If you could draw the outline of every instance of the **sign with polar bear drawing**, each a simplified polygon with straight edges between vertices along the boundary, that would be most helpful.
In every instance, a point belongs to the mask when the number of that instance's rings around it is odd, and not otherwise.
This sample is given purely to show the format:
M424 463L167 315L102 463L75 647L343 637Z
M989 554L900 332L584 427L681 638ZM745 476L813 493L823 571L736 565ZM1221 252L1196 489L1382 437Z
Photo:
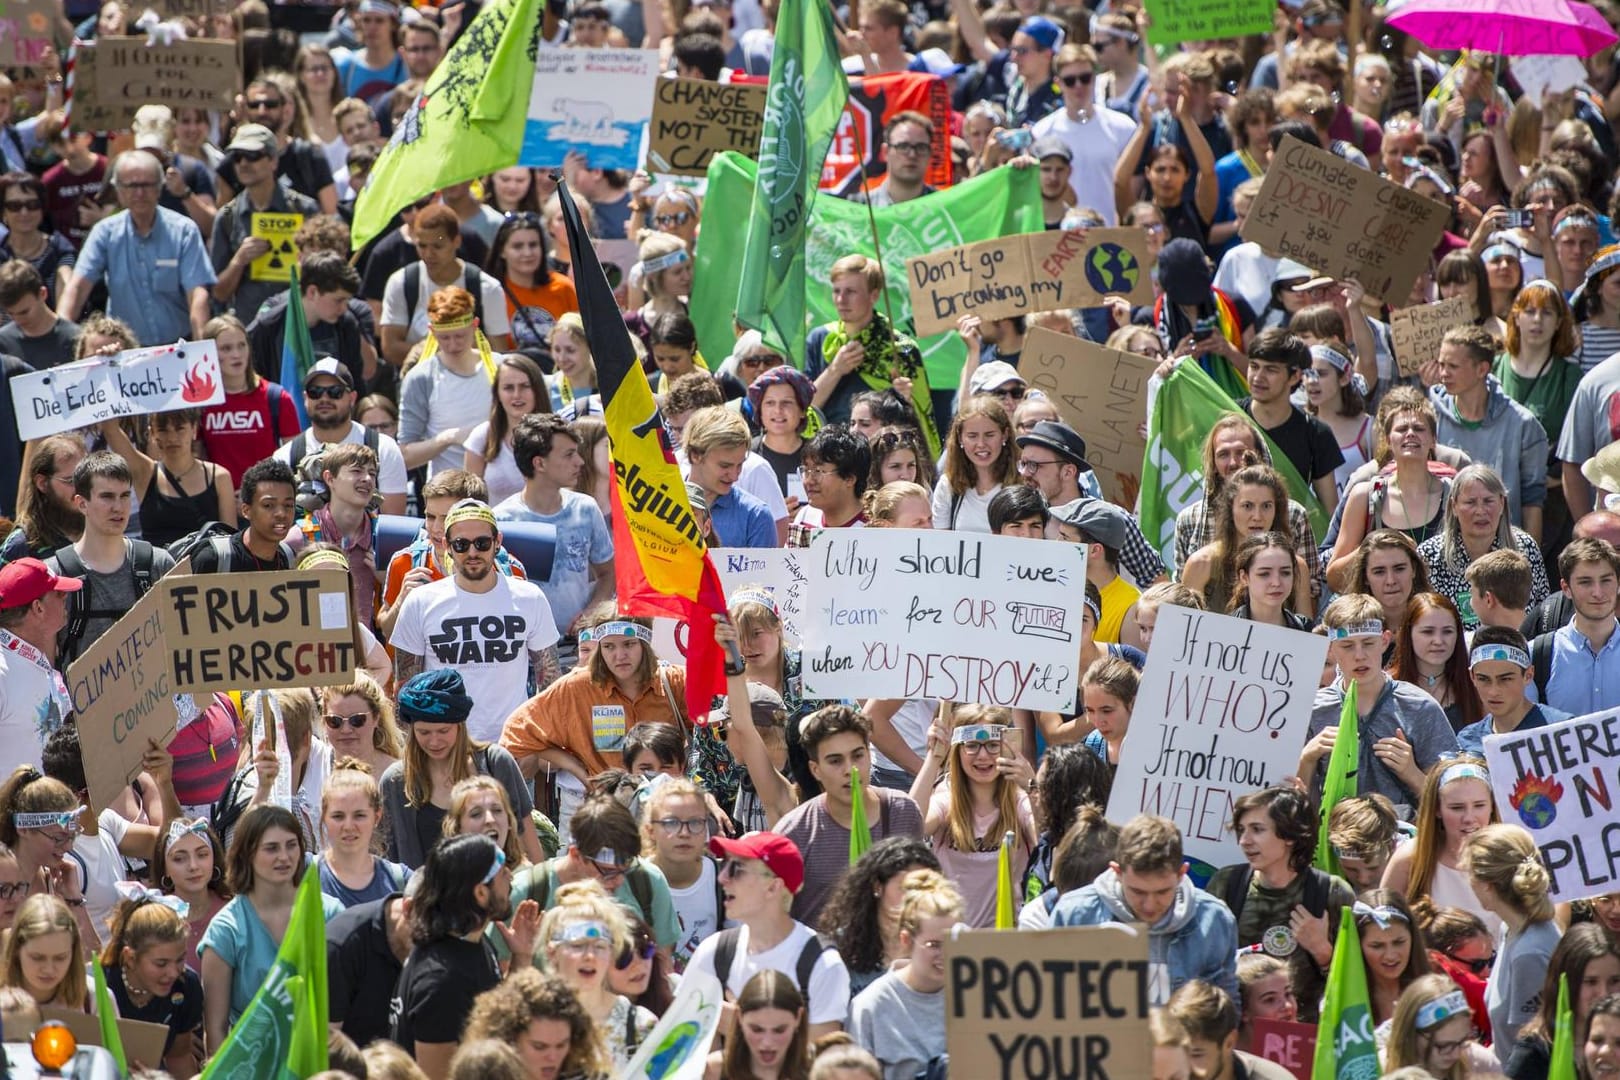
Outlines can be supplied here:
M635 170L640 164L644 139L651 116L659 58L656 50L596 48L540 49L529 101L521 165L540 168L561 167L570 152L582 156L590 168Z

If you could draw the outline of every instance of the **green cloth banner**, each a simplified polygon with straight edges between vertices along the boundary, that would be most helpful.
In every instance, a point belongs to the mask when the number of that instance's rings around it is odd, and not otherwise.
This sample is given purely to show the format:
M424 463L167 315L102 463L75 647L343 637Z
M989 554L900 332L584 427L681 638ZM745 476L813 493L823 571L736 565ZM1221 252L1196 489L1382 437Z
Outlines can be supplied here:
M1002 168L919 199L874 211L886 274L888 302L897 326L904 331L911 325L909 291L906 284L906 258L1003 235L1041 231L1043 227L1038 170ZM731 353L743 271L738 255L747 240L748 217L739 211L752 203L757 165L731 152L716 154L709 166L690 308L704 355L721 359ZM866 205L823 196L814 202L805 252L806 296L811 326L837 318L832 302L829 271L836 259L853 254L875 255L871 219ZM919 339L930 384L941 389L956 386L966 354L959 336L953 332ZM802 368L803 356L791 356L789 361Z
M1351 907L1341 908L1341 919L1319 1022L1312 1076L1316 1080L1376 1080L1382 1073L1375 1038L1365 964L1361 957L1359 936Z
M1355 797L1358 793L1359 741L1358 692L1354 681L1350 681L1344 697L1334 745L1330 754L1320 802L1319 832L1314 865L1329 875L1342 876L1342 869L1329 837L1329 823L1332 809L1341 802Z

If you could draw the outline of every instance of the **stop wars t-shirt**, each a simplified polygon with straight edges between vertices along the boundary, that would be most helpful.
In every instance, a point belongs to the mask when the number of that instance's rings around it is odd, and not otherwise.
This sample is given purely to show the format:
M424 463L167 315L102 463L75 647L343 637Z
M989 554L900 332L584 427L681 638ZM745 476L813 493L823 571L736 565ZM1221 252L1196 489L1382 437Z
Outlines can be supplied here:
M273 432L269 398L271 382L260 378L254 390L240 393L227 393L222 403L204 408L200 437L209 458L230 473L234 484L239 485L242 475L248 467L273 454L282 440L296 436L301 429L291 391L282 389Z

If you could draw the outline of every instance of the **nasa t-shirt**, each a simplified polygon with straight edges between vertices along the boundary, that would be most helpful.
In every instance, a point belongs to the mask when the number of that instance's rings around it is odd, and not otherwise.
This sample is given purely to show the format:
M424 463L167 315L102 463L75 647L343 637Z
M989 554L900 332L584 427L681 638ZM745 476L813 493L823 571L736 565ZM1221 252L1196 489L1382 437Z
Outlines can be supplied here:
M485 594L463 590L452 576L415 589L404 601L391 642L397 650L426 657L426 670L449 667L460 671L474 705L467 732L475 741L498 742L506 718L529 698L529 653L555 645L559 637L548 601L536 584L496 574L496 586Z
M271 431L272 420L269 402L269 383L261 377L253 390L239 393L226 393L224 402L204 408L200 437L211 460L229 472L237 484L248 467L273 454L282 441L296 436L300 430L297 406L289 391L282 391L275 421L277 430Z

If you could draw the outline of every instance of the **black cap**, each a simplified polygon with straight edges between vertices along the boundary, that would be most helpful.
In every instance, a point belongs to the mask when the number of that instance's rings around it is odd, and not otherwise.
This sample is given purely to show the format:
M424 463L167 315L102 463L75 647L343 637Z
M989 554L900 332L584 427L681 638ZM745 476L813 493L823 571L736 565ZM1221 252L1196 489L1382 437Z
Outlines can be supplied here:
M1029 433L1017 436L1015 441L1018 446L1038 445L1047 447L1063 458L1075 464L1082 472L1093 469L1085 457L1087 450L1085 441L1074 429L1059 421L1039 421Z

